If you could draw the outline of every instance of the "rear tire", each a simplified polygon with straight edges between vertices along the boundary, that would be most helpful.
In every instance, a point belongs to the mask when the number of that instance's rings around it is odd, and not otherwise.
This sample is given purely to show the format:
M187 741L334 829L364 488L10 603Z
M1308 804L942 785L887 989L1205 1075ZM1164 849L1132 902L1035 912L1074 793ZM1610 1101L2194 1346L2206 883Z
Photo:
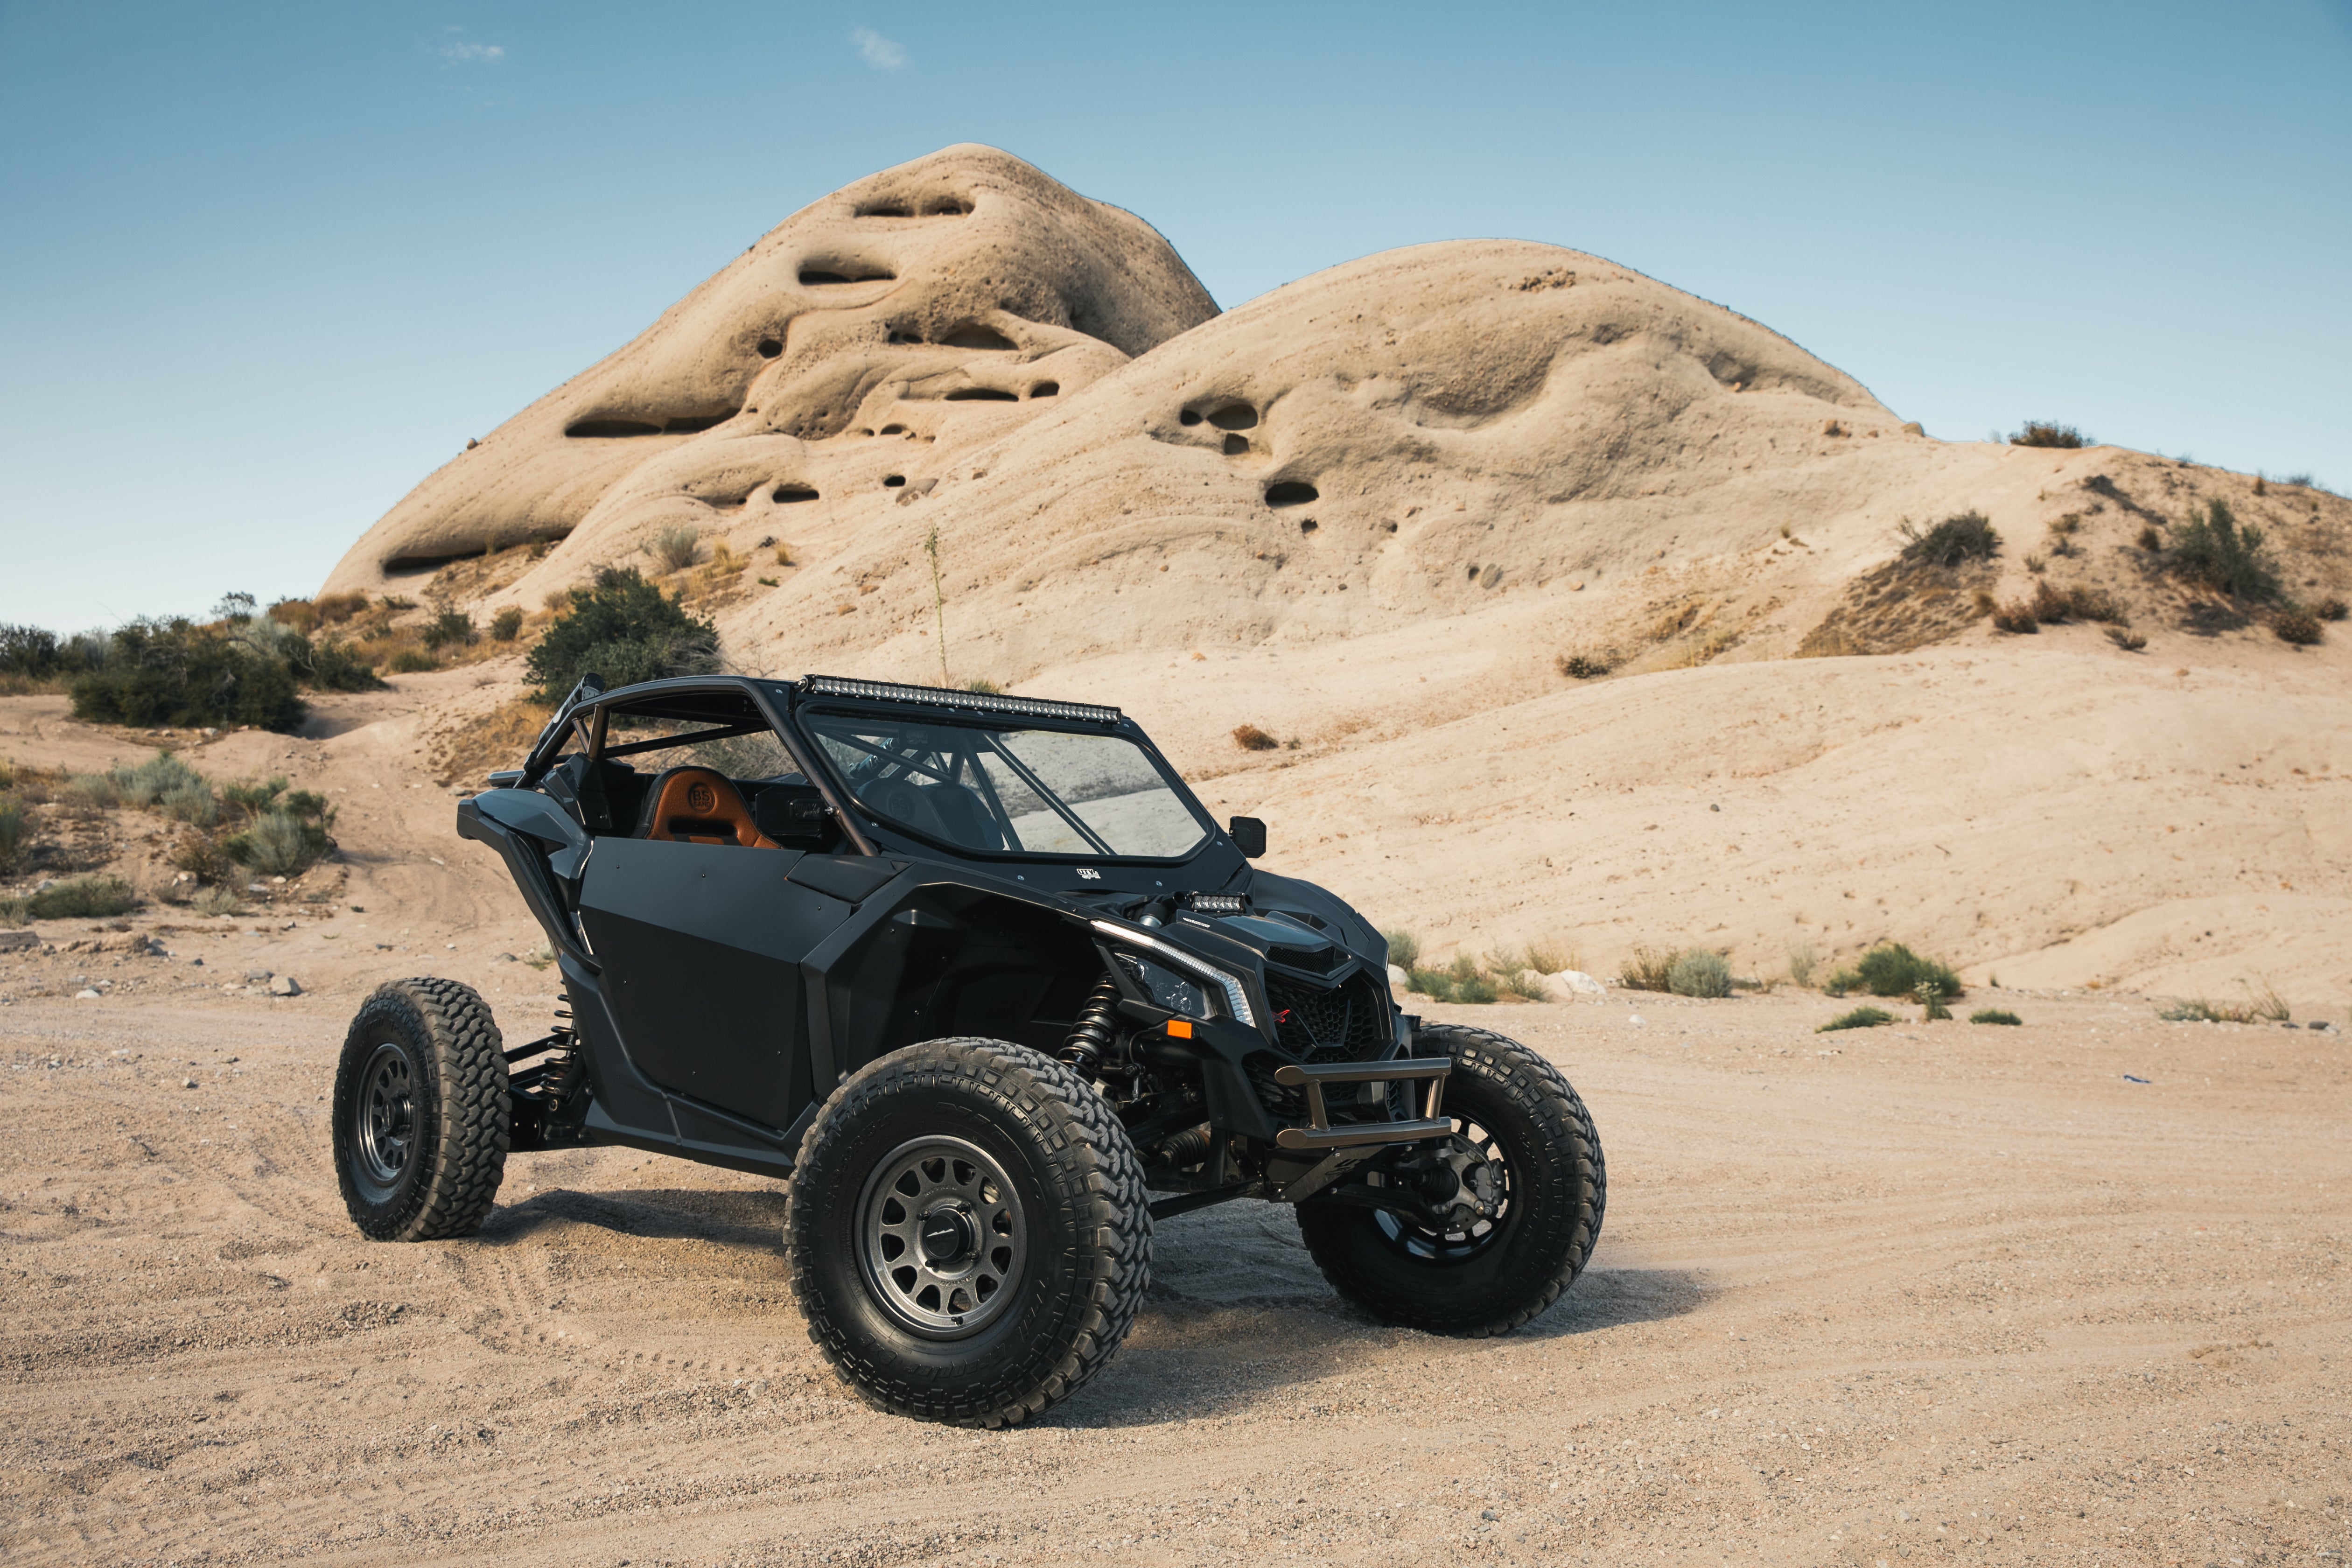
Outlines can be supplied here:
M1502 1164L1492 1175L1506 1199L1497 1218L1454 1232L1419 1225L1388 1212L1310 1199L1297 1210L1298 1228L1316 1264L1334 1289L1383 1320L1435 1333L1479 1337L1510 1331L1545 1310L1571 1284L1588 1260L1601 1228L1606 1195L1605 1163L1590 1113L1558 1068L1524 1045L1482 1029L1428 1025L1416 1033L1418 1055L1447 1054L1454 1064L1444 1089L1444 1110L1454 1117L1458 1147L1468 1152L1488 1150Z
M378 1241L415 1241L471 1235L493 1208L511 1132L509 1079L501 1037L488 1006L472 988L453 981L415 977L380 985L355 1016L341 1054L333 1099L332 1147L340 1184L350 1215L363 1234Z
M790 1188L785 1237L795 1289L815 1345L840 1374L887 1410L915 1417L990 1428L1024 1421L1078 1388L1109 1362L1129 1331L1149 1279L1151 1228L1140 1165L1121 1125L1096 1091L1067 1067L1031 1049L995 1040L961 1037L911 1046L872 1063L846 1080L809 1129Z

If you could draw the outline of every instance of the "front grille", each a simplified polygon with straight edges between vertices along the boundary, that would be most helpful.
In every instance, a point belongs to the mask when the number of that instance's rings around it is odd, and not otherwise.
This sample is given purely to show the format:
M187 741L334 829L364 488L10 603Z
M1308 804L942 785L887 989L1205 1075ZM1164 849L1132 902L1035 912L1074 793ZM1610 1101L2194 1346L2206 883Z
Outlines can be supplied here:
M1268 975L1265 987L1279 1045L1295 1058L1305 1063L1370 1060L1377 1058L1388 1042L1388 1000L1369 973L1360 973L1338 987L1319 987Z

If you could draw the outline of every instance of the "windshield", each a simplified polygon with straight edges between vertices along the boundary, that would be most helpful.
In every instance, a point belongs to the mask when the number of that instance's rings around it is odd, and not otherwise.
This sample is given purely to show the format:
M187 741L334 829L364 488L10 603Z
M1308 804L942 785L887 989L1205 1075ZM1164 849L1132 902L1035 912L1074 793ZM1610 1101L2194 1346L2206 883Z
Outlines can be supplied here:
M973 851L1139 858L1178 858L1196 849L1212 832L1147 752L1121 736L813 712L802 720L857 799L877 815L945 843Z

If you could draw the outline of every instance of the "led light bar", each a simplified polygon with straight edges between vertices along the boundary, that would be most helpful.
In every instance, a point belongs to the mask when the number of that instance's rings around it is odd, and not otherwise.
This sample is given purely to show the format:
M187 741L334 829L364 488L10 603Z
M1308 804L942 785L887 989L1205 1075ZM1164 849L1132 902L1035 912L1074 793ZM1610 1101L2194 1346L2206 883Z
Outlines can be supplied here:
M1121 710L1115 707L1032 699L1015 696L814 675L807 675L801 683L803 692L814 696L912 703L961 709L976 712L1031 718L1045 718L1116 724L1121 721Z
M1246 910L1245 899L1238 895L1193 892L1181 895L1181 901L1186 907L1201 913L1218 916L1243 914Z

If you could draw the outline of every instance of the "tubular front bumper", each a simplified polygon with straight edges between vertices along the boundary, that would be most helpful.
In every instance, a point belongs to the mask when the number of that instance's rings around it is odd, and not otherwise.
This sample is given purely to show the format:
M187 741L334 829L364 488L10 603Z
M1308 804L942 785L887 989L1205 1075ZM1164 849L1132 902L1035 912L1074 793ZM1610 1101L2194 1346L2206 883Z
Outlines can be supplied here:
M1275 1139L1278 1147L1286 1151L1320 1152L1370 1145L1413 1142L1452 1132L1451 1120L1440 1114L1444 1083L1451 1069L1449 1058L1403 1058L1374 1063L1285 1064L1274 1075L1278 1085L1305 1088L1309 1125L1279 1129ZM1402 1080L1425 1082L1419 1119L1331 1125L1325 1096L1326 1085L1386 1083Z

